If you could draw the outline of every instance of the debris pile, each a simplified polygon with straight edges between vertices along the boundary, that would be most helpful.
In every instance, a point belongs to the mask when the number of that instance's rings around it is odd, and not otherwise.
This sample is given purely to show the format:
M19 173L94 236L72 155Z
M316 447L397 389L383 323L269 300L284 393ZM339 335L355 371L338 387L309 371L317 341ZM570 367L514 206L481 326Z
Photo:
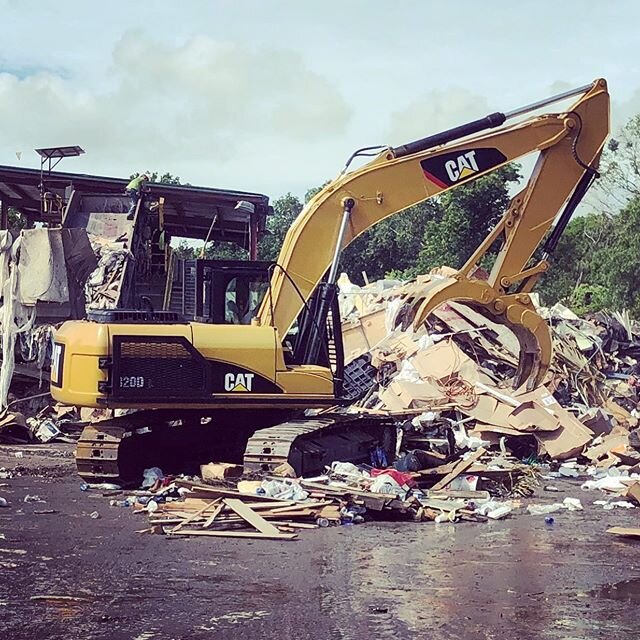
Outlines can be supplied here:
M634 466L640 462L640 438L637 433L640 381L640 340L626 314L598 314L589 320L581 319L561 305L539 311L552 325L555 358L543 384L536 389L512 388L518 361L518 341L506 327L496 324L462 302L450 302L438 308L421 328L414 332L406 319L406 302L428 276L406 286L384 281L360 288L342 280L341 309L346 320L343 326L347 367L357 371L369 383L359 386L360 397L350 410L395 416L402 429L402 446L409 470L432 467L465 451L492 447L511 452L518 460L566 460L582 455L602 469L614 465Z
M98 260L97 267L86 280L85 289L86 309L108 309L115 308L119 300L124 274L125 266L130 255L128 248L129 239L127 234L123 232L123 235L116 238L107 238L93 235L89 235L92 247Z
M6 408L0 412L0 444L31 444L55 442L63 442L72 443L76 442L84 426L81 420L81 412L76 408L63 405L57 403L53 405L46 405L28 418L24 413Z

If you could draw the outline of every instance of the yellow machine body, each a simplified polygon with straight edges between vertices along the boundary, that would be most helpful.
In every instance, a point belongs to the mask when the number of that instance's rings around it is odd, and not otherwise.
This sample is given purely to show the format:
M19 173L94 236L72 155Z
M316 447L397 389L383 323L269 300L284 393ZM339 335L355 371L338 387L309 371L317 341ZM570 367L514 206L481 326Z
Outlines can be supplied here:
M92 407L175 408L177 398L173 398L171 392L181 381L189 362L187 343L208 361L210 387L191 397L180 396L180 405L190 408L236 408L240 405L255 408L279 406L295 409L334 403L333 373L327 368L311 365L286 366L275 328L244 325L212 325L196 322L181 324L107 324L85 321L71 321L63 324L56 334L51 375L51 390L55 399L65 404ZM128 369L125 380L118 380L119 386L132 390L127 396L112 397L103 386L115 381L110 379L110 363L117 337L140 337L134 356L139 360L149 359L151 367L157 367L162 374L158 377L159 387L166 378L167 384L154 396L148 392L151 379ZM141 401L135 391L147 387L146 397L152 396L154 401ZM166 338L180 339L173 353L166 348ZM159 344L163 346L164 352L156 353ZM127 357L126 349L120 357Z

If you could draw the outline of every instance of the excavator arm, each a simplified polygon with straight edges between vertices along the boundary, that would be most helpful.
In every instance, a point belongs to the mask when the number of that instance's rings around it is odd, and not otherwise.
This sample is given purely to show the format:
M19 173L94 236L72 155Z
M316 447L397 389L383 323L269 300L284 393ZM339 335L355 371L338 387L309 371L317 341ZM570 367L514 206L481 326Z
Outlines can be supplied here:
M371 161L357 169L339 176L314 196L288 230L272 279L270 289L259 311L258 323L275 327L281 337L286 335L328 269L328 282L335 282L341 251L360 234L387 217L471 181L532 152L540 152L528 184L512 200L505 215L454 277L433 281L413 298L416 327L439 305L452 299L463 300L513 329L520 342L521 356L516 383L537 383L545 373L551 359L551 341L546 324L536 313L528 293L549 265L548 260L570 218L597 173L596 169L609 129L609 97L605 80L599 79L589 85L505 114L496 113L471 123L397 148L386 148ZM576 94L578 98L566 112L536 116L505 127L504 122ZM474 280L470 274L496 241L503 242L488 281ZM531 266L531 258L544 239L543 258ZM491 132L481 131L499 126Z

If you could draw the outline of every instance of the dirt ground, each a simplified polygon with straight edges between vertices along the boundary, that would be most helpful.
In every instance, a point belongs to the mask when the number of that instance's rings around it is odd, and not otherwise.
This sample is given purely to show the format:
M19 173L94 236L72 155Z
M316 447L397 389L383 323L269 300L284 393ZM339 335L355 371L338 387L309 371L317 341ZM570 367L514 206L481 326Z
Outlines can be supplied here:
M109 506L109 500L98 493L82 492L74 471L71 445L0 448L0 468L17 469L24 475L0 480L0 494L10 505L0 509L0 638L10 640L35 639L194 639L216 638L305 639L419 638L478 639L631 640L640 637L640 542L624 541L604 533L608 526L639 526L636 510L605 511L591 503L602 495L582 492L576 482L562 484L563 493L544 496L548 500L569 495L582 498L586 511L554 514L555 524L547 525L542 517L524 515L485 524L449 524L375 523L306 531L294 542L211 539L176 539L136 533L145 523L127 509ZM26 495L37 496L45 502L24 501Z

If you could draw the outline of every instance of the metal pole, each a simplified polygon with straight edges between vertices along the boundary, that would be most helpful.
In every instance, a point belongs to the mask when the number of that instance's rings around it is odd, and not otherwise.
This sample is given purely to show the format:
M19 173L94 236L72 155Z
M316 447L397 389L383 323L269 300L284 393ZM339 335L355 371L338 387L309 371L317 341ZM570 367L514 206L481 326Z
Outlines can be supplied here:
M343 215L340 228L336 242L333 259L331 265L327 282L334 285L337 279L337 275L344 237L346 232L352 210L355 205L355 200L351 198L345 198L343 201Z
M550 97L513 110L505 113L505 118L508 119L536 110L545 106L565 99L577 95L585 93L593 87L595 83L591 83Z

